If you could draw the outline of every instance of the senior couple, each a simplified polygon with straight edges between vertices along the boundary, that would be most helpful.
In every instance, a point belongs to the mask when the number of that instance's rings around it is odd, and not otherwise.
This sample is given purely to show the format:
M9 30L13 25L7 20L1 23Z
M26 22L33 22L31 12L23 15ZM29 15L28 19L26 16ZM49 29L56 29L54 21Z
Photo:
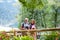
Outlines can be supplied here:
M34 18L33 20L32 18L30 23L28 22L28 18L25 18L24 21L23 23L22 21L21 28L19 29L23 30L34 29L36 29L35 22ZM31 34L34 39L35 40L36 40L36 32L34 32Z

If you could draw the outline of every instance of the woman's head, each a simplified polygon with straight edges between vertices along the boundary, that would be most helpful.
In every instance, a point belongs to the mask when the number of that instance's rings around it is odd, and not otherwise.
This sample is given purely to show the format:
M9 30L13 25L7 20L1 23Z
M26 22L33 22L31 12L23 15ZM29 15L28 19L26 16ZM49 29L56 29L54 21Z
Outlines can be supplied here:
M35 20L33 19L31 19L31 24L35 24Z

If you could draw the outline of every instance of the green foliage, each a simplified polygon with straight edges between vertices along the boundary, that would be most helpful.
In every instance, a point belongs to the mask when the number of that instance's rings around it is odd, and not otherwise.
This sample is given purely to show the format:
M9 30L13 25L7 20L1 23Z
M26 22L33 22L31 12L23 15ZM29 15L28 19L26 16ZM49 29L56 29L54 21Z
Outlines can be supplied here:
M29 36L25 36L23 37L22 35L21 40L33 40L33 38Z
M10 37L5 33L7 32L0 32L0 39L5 40L10 40Z
M22 21L25 17L29 18L29 22L31 19L35 19L36 21L37 26L41 25L40 24L39 22L39 18L36 17L40 14L36 12L38 11L36 9L40 8L41 10L44 5L42 2L42 0L28 0L30 1L26 0L18 0L23 4L22 9L23 9L22 12ZM38 22L39 24L37 24Z
M56 40L57 35L58 36L56 32L52 32L51 34L46 36L45 40Z
M15 36L14 35L13 40L33 40L33 38L29 36L20 36L22 37L18 36L19 37Z
M51 31L48 33L44 32L47 33L40 36L40 40L56 40L56 38L59 40L60 38L60 34L56 31L52 31L51 33Z
M41 5L42 7L43 4L41 0L19 0L23 5L24 6L28 8L28 9L32 9L32 10L38 6Z
M20 21L19 21L20 23L19 23L19 26L24 19L24 18L26 18L26 17L29 18L29 22L31 19L35 19L36 20L36 26L38 28L39 27L39 28L52 28L52 27L54 28L54 27L57 27L60 24L60 14L59 14L60 12L59 11L60 10L60 5L59 5L59 2L55 0L52 0L53 2L51 2L51 4L49 3L50 2L50 0L19 0L19 1L22 4L22 9L20 15L21 17L20 17L21 19L19 19ZM53 3L53 2L55 2ZM55 3L55 4L54 4ZM19 27L20 27L20 26Z
M0 32L0 40L12 40L10 39L15 40L33 40L33 37L29 36L13 36L12 38L7 34L5 33L7 32Z
M19 36L17 37L18 36L13 36L13 39L11 40L21 40Z

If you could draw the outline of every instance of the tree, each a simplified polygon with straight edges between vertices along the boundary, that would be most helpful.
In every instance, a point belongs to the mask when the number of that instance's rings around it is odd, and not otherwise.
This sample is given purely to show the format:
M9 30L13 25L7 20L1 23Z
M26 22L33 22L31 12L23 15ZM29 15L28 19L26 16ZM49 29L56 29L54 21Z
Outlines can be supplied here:
M50 28L53 27L57 27L58 17L58 11L57 13L58 9L57 10L58 7L55 1L56 0L52 1L55 2L50 4L50 2L49 4L47 0L43 1L45 0L19 0L19 1L22 5L22 12L21 10L22 14L21 12L22 18L23 21L26 16L27 18L28 16L29 20L34 19L36 20L36 23L37 27L41 27L39 28L43 27L48 28L46 27ZM54 3L55 3L55 4L54 5ZM57 8L56 9L56 7L57 7Z
M37 11L38 8L40 10L43 8L44 5L41 0L30 0L28 1L28 0L19 0L22 3L23 7L25 7L27 9L27 12L30 12L28 13L29 16L28 17L30 21L31 19L35 19L36 21L37 22L36 24L38 25L37 23L39 22L39 18L37 18L40 13ZM29 13L31 13L29 14ZM39 24L40 24L40 23Z

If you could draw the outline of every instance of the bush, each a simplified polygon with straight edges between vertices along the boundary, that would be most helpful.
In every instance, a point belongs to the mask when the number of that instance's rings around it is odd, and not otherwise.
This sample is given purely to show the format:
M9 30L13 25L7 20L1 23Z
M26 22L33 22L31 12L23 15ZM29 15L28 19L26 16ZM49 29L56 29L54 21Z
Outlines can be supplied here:
M7 32L2 31L4 32L0 32L0 40L10 40L10 36L5 33Z
M45 40L56 40L56 37L58 37L57 32L51 32L51 34L49 35L44 36L46 37Z
M14 35L13 40L33 40L33 37L29 36L20 36L22 37L18 36L19 37L15 36Z

